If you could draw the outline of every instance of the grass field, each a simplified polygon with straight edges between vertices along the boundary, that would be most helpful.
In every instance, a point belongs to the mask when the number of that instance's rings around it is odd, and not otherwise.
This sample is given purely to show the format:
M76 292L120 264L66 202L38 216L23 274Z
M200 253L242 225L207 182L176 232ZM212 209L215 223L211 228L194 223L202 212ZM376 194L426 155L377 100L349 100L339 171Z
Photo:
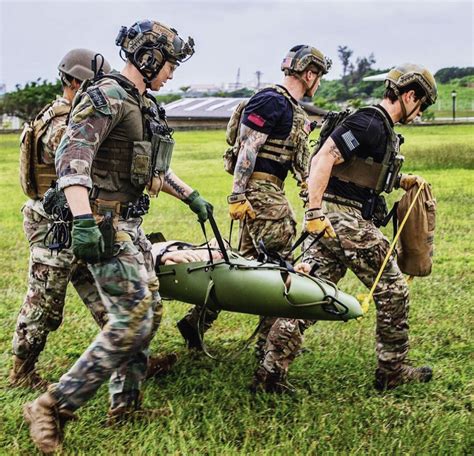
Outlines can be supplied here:
M474 130L472 126L400 128L405 137L406 170L421 174L431 182L438 201L435 266L431 277L415 280L411 286L411 359L418 363L427 363L435 369L434 381L424 385L405 385L392 392L379 394L372 387L375 365L373 308L362 322L321 322L307 332L306 345L308 351L299 356L290 370L290 380L300 391L295 397L250 394L247 389L255 364L251 348L237 359L217 362L187 352L174 325L189 306L166 301L163 323L152 345L154 351L178 353L180 359L174 371L158 383L148 382L144 388L144 406L163 408L163 416L150 423L137 423L118 428L108 428L103 424L107 407L107 387L103 386L93 400L79 411L80 420L67 427L64 454L194 455L251 454L265 455L352 454L455 455L472 454L473 360L472 326L473 276ZM29 389L9 389L6 380L10 362L10 343L17 313L25 292L28 250L22 231L20 208L24 199L18 183L18 135L0 135L1 160L0 165L0 263L2 267L0 286L2 301L0 308L0 454L36 454L21 416L21 405L37 395ZM224 148L224 132L185 132L176 134L177 147L172 169L214 203L216 218L224 232L228 232L225 197L230 192L231 178L223 172L220 158ZM56 380L85 349L98 330L72 289L68 293L64 323L50 338L40 361L40 370L48 380ZM166 237L202 242L200 228L187 207L166 195L160 195L144 223L146 231L162 231ZM234 314L223 314L207 337L210 347L222 355L229 354L252 332L257 317ZM350 274L341 283L342 289L353 294L364 292L363 286ZM287 192L301 221L302 211L295 187L288 179Z

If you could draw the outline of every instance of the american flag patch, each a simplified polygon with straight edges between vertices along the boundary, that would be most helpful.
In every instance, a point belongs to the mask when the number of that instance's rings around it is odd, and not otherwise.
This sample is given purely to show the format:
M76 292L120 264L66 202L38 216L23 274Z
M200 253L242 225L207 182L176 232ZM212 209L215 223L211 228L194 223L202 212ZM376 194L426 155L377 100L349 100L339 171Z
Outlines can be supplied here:
M351 130L349 130L341 136L350 151L353 151L358 145L359 147L359 143L357 140L354 136Z

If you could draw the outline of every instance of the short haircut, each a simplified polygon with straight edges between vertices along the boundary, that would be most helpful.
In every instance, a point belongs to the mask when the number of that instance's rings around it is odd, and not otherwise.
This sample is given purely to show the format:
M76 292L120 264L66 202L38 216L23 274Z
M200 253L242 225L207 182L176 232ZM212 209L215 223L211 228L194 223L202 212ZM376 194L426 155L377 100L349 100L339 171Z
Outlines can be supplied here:
M424 90L417 82L413 82L399 89L399 94L401 95L412 90L416 91L415 92L416 99L420 99L426 95ZM397 101L398 97L395 91L392 87L386 87L383 97L388 99L392 102Z

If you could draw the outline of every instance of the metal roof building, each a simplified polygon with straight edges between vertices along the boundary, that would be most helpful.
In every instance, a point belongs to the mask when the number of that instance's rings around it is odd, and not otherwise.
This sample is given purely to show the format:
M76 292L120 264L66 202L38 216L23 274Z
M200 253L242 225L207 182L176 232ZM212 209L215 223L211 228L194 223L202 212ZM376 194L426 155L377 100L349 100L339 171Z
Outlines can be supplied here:
M175 129L218 129L225 128L232 113L240 102L249 99L247 98L202 97L204 98L184 98L170 103L164 106L166 112L169 125ZM309 103L299 103L304 108L311 120L321 121L326 111L316 107Z

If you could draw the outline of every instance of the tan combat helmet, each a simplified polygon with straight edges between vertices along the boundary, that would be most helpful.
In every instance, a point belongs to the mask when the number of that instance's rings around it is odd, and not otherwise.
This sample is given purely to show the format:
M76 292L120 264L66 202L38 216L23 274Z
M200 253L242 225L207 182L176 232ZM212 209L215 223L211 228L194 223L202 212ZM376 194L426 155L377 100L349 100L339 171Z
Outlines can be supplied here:
M431 72L421 65L406 63L393 68L387 75L385 81L386 87L392 88L397 96L400 96L400 91L411 84L415 83L421 87L425 94L425 96L420 100L421 106L421 111L423 111L431 105L434 104L437 98L437 84Z
M58 66L62 82L69 87L70 83L65 76L66 75L70 76L81 82L87 79L91 79L95 76L93 67L99 56L103 61L101 68L105 73L109 73L111 70L110 64L98 53L88 49L77 48L70 51L62 58Z
M186 43L178 34L176 30L156 21L146 20L135 22L130 28L122 26L116 39L116 45L120 46L126 57L142 74L147 85L155 78L167 60L176 65L188 59L194 54L194 40L189 36Z
M281 70L285 72L285 74L300 73L304 71L312 64L316 66L321 71L321 75L328 73L329 70L332 64L331 60L323 55L323 53L314 47L306 45L300 45L292 48L285 57L281 65Z
M317 83L319 78L328 72L332 64L331 60L323 55L319 50L311 46L305 45L300 45L292 47L283 60L281 65L281 69L287 77L290 75L295 77L301 81L305 88L305 95L311 98L313 89ZM319 73L319 77L315 78L313 84L309 85L302 75L305 70L310 69L314 70L314 66Z

